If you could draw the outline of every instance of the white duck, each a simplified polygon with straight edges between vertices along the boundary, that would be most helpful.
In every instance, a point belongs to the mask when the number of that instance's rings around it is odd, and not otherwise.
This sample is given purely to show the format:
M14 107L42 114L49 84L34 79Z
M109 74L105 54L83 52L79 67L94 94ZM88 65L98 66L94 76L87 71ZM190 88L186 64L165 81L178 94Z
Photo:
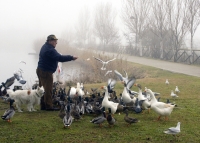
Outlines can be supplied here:
M151 109L154 110L158 115L159 113L159 116L157 120L160 120L161 116L165 116L165 120L168 120L168 116L170 115L173 110L175 106L175 104L173 105L167 104L163 102L158 102L153 93L150 89L147 89L146 92L149 93L150 93L151 99Z
M105 94L102 102L102 107L105 107L106 109L110 108L111 109L111 113L114 114L116 111L119 104L120 103L115 103L112 101L107 100L111 97L108 95L112 92L112 88L113 89L116 82L115 80L109 79L108 82L108 86L104 86L101 88L105 90Z
M124 80L123 84L124 82L124 89L122 93L122 99L125 104L131 103L135 103L136 99L135 97L131 98L129 91L130 93L130 89L133 85L136 80L134 77L130 79L127 83L127 85Z
M101 69L102 70L106 70L106 65L110 62L116 59L117 58L112 59L108 61L104 61L100 59L93 56L96 60L100 61L103 65Z
M71 87L70 90L69 95L71 99L72 97L72 99L76 96L77 96L76 88L75 87Z
M148 99L149 98L144 97L144 95L142 93L142 88L140 84L135 84L135 87L136 85L139 89L139 93L138 91L139 95L138 93L138 99L139 101L143 101L142 104L142 109L147 110L148 110L149 113L150 111L151 104Z
M85 95L84 91L83 91L81 86L79 82L78 81L76 91L77 95L83 97Z

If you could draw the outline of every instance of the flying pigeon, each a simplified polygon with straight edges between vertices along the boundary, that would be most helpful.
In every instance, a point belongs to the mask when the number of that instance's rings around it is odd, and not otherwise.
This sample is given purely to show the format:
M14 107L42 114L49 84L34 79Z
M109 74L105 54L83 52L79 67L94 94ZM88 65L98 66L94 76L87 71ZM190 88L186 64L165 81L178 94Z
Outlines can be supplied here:
M26 82L23 78L21 72L14 72L14 77L20 82L18 83L25 84Z

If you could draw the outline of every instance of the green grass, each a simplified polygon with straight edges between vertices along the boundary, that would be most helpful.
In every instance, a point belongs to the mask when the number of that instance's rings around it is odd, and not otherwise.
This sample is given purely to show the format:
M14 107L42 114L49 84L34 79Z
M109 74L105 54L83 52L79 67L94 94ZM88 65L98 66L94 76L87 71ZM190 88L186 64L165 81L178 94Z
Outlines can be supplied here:
M62 121L58 116L58 112L54 111L55 112L40 111L29 113L24 106L25 111L21 113L16 112L11 123L4 121L0 121L0 142L18 142L22 143L31 142L54 142L59 143L72 142L76 143L79 142L96 143L101 142L130 143L146 143L150 142L154 143L156 142L160 143L171 142L186 142L193 143L200 142L199 134L200 134L199 126L200 114L199 94L200 84L200 78L165 71L150 67L133 64L134 67L140 67L141 72L145 72L147 78L139 79L136 82L141 84L143 88L146 87L160 93L161 101L165 102L168 97L172 102L173 100L170 96L171 90L174 90L176 85L179 87L180 92L179 97L175 99L175 101L179 108L174 109L167 122L162 117L162 120L157 122L153 121L159 116L151 110L149 115L146 111L144 114L136 114L130 111L128 115L140 119L140 122L127 127L124 119L124 112L120 115L116 114L113 116L118 120L115 126L110 129L105 121L102 128L100 128L96 125L89 122L94 117L91 115L86 115L79 121L73 122L70 129L68 128L64 129ZM173 136L164 134L163 131L168 128L176 125L179 120L181 123L181 132L176 138ZM123 86L119 81L114 88L118 95L122 92ZM89 90L92 87L96 87L100 88L102 85L106 85L106 83L95 84L85 85L85 88ZM8 105L2 102L0 104L0 114L3 114ZM164 85L167 78L170 82L169 86ZM137 87L132 87L132 90L138 91Z

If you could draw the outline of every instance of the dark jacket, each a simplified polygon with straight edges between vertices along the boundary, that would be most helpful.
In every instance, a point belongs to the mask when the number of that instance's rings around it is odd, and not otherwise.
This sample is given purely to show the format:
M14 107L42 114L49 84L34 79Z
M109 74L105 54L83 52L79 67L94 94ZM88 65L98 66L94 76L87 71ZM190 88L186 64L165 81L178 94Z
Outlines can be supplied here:
M58 62L64 62L73 60L73 56L69 55L62 55L57 52L54 46L46 42L42 47L39 54L38 68L42 69L41 70L50 72L54 73L56 71L58 64Z

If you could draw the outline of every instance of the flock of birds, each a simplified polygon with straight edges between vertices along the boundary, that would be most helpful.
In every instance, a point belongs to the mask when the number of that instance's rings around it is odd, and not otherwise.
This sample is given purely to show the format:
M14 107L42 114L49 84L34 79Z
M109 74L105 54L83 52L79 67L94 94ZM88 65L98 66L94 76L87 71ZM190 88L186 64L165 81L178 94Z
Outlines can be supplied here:
M90 121L92 124L97 124L101 127L104 122L107 121L110 127L116 123L116 119L113 115L117 113L119 114L123 112L125 113L124 120L128 125L139 122L139 120L133 117L129 116L128 112L142 113L142 111L147 110L149 113L151 109L160 116L156 120L160 120L161 117L165 117L165 120L168 120L168 118L172 112L176 104L169 102L169 98L166 103L164 102L160 102L158 97L157 99L156 96L161 94L157 92L154 92L146 87L144 91L142 91L142 85L135 83L137 78L133 77L129 77L125 70L124 71L125 76L116 70L113 71L124 86L123 90L118 97L114 91L115 85L117 81L109 78L106 86L101 87L104 91L102 94L98 92L98 88L91 88L91 93L84 89L83 83L77 83L76 87L69 86L69 90L65 93L65 88L59 88L59 82L54 82L53 90L53 104L59 106L60 110L58 115L62 120L64 127L70 127L75 120L81 119L84 115L89 114L93 114L97 116ZM9 78L4 84L3 81L1 86L0 84L0 97L6 101L10 102L10 106L1 117L4 120L10 122L15 113L15 109L13 105L14 100L10 98L6 91L14 82L15 77L19 81L23 81L23 78L18 78L16 76ZM163 133L170 134L178 134L180 131L180 123L179 121L176 127L171 127ZM106 65L111 61L115 60L115 58L106 62L98 58L93 57L99 61L103 64L101 70L106 70ZM171 95L173 97L178 97L177 95L180 91L176 85L175 94L172 90ZM131 91L132 86L138 87L138 91ZM32 91L37 87L37 83L32 87ZM169 85L168 78L164 84ZM4 88L4 90L1 89Z

